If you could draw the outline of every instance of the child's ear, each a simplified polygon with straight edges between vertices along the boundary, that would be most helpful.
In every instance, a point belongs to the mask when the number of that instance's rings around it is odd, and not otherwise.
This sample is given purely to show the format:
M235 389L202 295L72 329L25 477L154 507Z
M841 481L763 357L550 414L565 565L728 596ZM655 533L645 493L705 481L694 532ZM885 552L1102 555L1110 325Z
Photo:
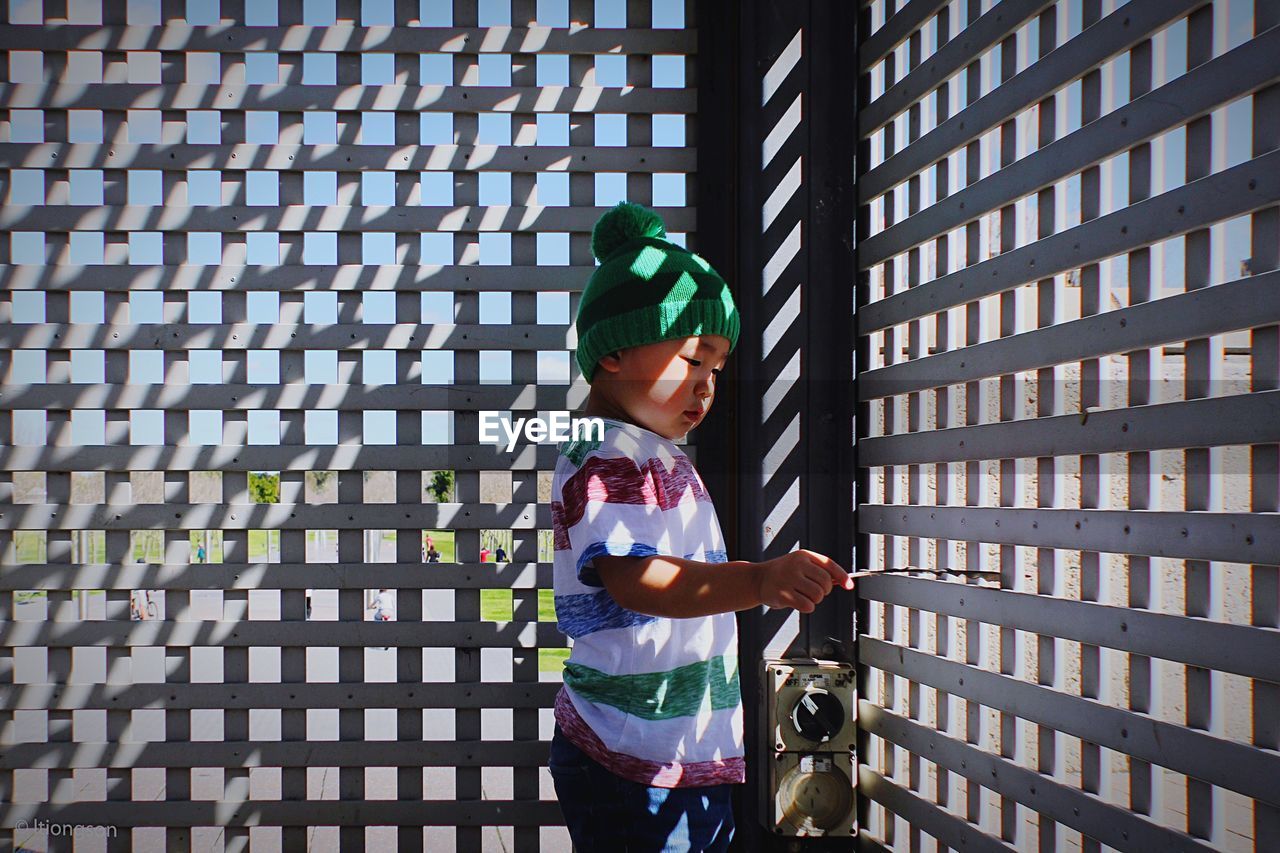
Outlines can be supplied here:
M620 350L618 350L598 358L598 366L612 373L617 373L620 369Z

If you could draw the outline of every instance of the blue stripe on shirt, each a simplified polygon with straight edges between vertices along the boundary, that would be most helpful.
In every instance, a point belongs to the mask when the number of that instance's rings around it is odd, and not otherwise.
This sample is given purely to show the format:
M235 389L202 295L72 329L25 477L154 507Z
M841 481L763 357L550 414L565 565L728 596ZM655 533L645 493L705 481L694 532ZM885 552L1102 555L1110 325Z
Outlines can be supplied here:
M631 626L656 621L658 617L622 608L605 589L595 593L554 596L554 605L560 631L574 639L597 631Z
M603 555L648 557L658 555L658 551L652 546L635 541L614 541L596 542L588 545L578 559L576 570L579 581L585 585L599 587L604 586L594 566L585 565L595 557Z
M597 631L647 623L660 618L621 607L604 588L598 592L557 596L553 597L560 630L567 635L575 638ZM586 549L581 562L585 562L595 556L606 554L617 556L651 556L657 553L655 549L638 543L620 543L615 541L594 543ZM585 585L604 587L593 566L579 568L579 578ZM727 552L723 550L704 551L703 563L727 563ZM693 559L693 555L687 555L685 559Z

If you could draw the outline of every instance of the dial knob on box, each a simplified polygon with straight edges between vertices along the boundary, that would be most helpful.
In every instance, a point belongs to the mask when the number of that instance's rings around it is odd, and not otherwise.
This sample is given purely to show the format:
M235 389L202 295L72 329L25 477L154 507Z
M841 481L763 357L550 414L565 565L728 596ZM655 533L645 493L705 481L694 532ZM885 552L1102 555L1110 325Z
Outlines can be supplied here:
M809 740L818 743L825 742L840 732L844 725L845 710L838 698L825 689L818 687L811 687L804 692L791 711L791 721L796 731Z

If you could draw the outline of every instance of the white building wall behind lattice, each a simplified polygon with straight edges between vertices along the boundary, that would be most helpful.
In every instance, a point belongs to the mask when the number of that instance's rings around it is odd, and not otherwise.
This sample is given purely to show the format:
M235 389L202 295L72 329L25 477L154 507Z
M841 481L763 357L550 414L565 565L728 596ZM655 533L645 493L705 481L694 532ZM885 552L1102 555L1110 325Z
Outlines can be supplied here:
M19 821L108 826L113 836L81 828L78 849L355 849L569 849L545 760L565 646L552 611L547 494L555 447L522 446L513 453L479 443L479 410L529 415L578 406L586 393L571 356L577 294L591 271L590 228L604 209L625 198L657 207L677 241L693 229L693 0L495 0L491 2L8 1L0 31L0 373L0 838L33 848L60 843L45 830L14 830ZM510 563L480 562L482 549L502 544ZM424 563L428 531L443 560Z

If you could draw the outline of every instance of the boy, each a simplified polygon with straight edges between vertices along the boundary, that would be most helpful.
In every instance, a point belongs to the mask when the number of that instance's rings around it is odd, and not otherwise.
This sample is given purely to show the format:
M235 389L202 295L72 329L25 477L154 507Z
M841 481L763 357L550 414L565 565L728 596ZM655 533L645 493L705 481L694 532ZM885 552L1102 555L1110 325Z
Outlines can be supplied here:
M811 612L836 584L851 590L853 579L831 559L803 549L762 563L728 562L714 506L689 458L672 442L701 422L714 398L715 380L739 335L739 318L727 285L703 259L666 240L661 218L646 208L624 202L603 216L592 232L592 251L601 262L584 289L576 319L579 365L591 389L583 414L604 419L604 438L563 443L552 483L555 606L560 630L575 640L556 702L549 768L576 850L725 850L734 834L731 785L746 781L735 611L766 605Z

